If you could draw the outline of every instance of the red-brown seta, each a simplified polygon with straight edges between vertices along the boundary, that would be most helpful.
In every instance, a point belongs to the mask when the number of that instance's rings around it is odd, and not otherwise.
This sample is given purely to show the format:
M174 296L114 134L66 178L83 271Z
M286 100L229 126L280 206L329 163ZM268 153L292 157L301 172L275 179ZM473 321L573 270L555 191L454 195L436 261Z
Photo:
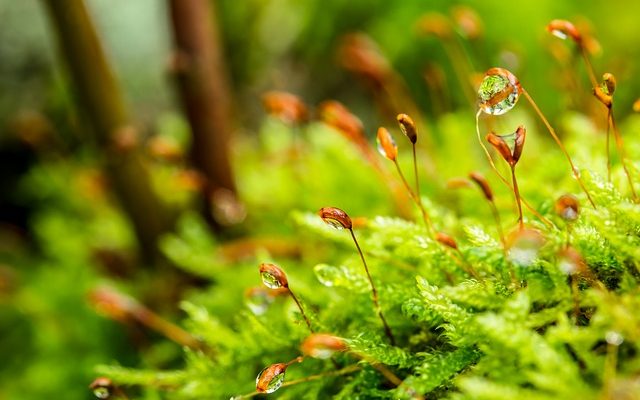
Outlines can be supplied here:
M377 313L383 325L385 333L392 345L395 345L395 339L389 326L384 316L380 306L378 292L375 286L363 253L353 230L353 224L351 219L345 211L336 207L323 207L318 212L318 214L323 221L335 229L347 229L350 233L362 262L371 288L374 306Z

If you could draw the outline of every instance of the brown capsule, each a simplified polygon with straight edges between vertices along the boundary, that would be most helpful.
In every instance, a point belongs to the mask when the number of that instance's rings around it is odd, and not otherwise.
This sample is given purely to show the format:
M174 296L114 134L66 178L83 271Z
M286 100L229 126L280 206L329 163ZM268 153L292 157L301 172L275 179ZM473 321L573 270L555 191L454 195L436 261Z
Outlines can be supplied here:
M318 214L324 222L336 229L352 229L353 224L351 219L346 212L338 208L334 207L322 207L318 212Z
M259 374L256 379L256 390L261 393L272 393L279 389L284 381L285 373L288 365L284 363L276 363L264 368Z
M524 126L518 126L518 127L515 133L515 140L514 144L513 155L514 163L518 162L521 156L523 149L525 141L526 135L526 130Z
M397 114L397 120L399 124L401 130L406 137L410 140L412 144L416 143L418 138L416 126L414 122L411 117L406 114Z
M616 87L616 79L614 75L610 73L606 73L604 74L603 75L603 84L606 89L607 94L612 95L614 94Z
M377 44L371 38L364 34L360 33L354 33L343 36L338 52L338 59L342 67L353 73L371 81L378 86L383 86L392 72L389 62L382 54Z
M88 386L93 392L94 396L99 399L107 399L111 397L111 395L114 391L114 386L110 378L103 377L98 377Z
M360 143L364 138L364 128L362 122L341 103L333 100L329 100L319 104L319 114L320 118L323 122L337 130L350 140Z
M516 165L520 158L522 153L526 136L526 130L523 126L519 126L514 134L513 132L514 140L513 149L509 147L508 143L506 142L505 138L512 135L507 135L501 136L491 132L487 135L486 139L501 155L509 165L514 166Z
M316 358L325 359L329 358L336 352L347 351L347 346L343 339L327 334L317 333L319 334L312 334L305 339L301 345L301 350L303 354Z
M576 249L572 247L568 247L561 250L558 254L558 266L561 271L568 275L572 275L578 273L584 273L587 269L587 265L584 259L580 253Z
M482 22L476 11L469 7L460 5L453 8L451 13L452 17L463 36L470 40L476 39L482 36L484 30Z
M553 34L553 35L562 39L569 37L578 44L582 44L582 36L575 26L571 22L564 20L557 19L552 21L546 26L547 31Z
M433 35L443 39L447 39L451 37L453 33L453 30L450 22L442 13L432 12L426 14L420 18L417 24L417 29L420 34L425 35Z
M578 218L579 214L579 203L578 199L574 196L570 194L564 194L557 199L555 203L555 211L560 217L566 221L570 222L574 221Z
M308 111L306 106L302 100L297 96L286 92L276 91L271 91L264 94L262 98L263 105L267 113L276 117L289 124L300 123L305 123L308 119Z
M261 278L265 286L271 289L288 288L288 281L286 275L282 269L278 266L274 264L268 263L262 263L259 267Z
M637 99L633 104L632 108L634 112L640 113L640 99Z
M155 136L148 140L147 145L147 149L152 157L169 162L181 161L184 155L184 151L179 144L172 140L167 139L160 136Z
M457 243L454 238L445 233L441 232L437 232L435 236L436 241L450 248L454 249L458 249Z
M380 127L377 132L377 148L381 155L392 161L396 161L398 151L397 146L390 133L386 128Z
M470 179L479 186L487 200L492 201L493 199L493 194L488 182L484 176L478 172L474 171L469 174L469 179Z

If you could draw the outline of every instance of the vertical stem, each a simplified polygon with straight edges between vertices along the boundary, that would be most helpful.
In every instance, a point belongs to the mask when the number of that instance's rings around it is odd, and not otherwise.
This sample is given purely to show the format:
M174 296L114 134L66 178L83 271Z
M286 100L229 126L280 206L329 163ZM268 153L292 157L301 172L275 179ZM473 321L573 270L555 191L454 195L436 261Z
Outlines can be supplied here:
M198 340L188 332L179 326L163 318L154 312L141 305L133 314L137 321L149 328L161 334L182 346L194 349L203 349L203 343Z
M390 328L387 323L383 315L381 308L379 304L379 299L377 290L374 284L367 264L363 253L361 249L352 228L349 229L349 230L363 264L365 270L371 287L373 299L374 306L378 315L381 320L383 324L386 336L388 337L392 345L395 345L395 339Z
M609 122L611 113L611 108L609 108L608 111L607 123L606 136L606 148L607 170L607 174L608 182L611 182L611 166L610 145L610 128L611 126Z
M195 166L206 178L203 196L204 213L210 223L216 224L211 214L210 199L217 190L225 190L235 193L235 185L230 160L229 147L230 133L232 129L231 112L231 92L224 62L224 56L215 14L215 3L207 0L169 0L169 6L173 28L175 52L174 75L182 104L190 125L192 134L191 157Z
M398 163L397 160L393 160L400 178L413 201L415 202L419 209L421 213L424 222L427 228L430 235L433 236L435 231L431 220L425 208L421 201L419 194L416 195L411 188L408 182L404 176Z
M519 229L522 230L524 229L523 215L522 211L521 200L519 189L515 173L515 165L510 165L511 170L511 174L513 185L513 189L514 195L517 205L518 211L518 215Z
M579 44L580 52L584 61L586 68L592 87L592 88L596 88L598 84L592 64L588 56L586 48L581 44Z
M309 319L305 313L305 312L301 304L298 299L290 289L288 286L287 289L290 295L296 304L302 315L308 328L311 333L315 333L312 327Z
M559 147L567 159L570 165L574 177L578 182L581 188L586 195L590 203L594 209L596 208L595 204L582 180L580 176L579 170L575 166L571 158L563 144L557 135L555 131L546 118L533 99L526 90L522 88L523 93L536 112Z
M477 137L478 141L482 148L492 169L500 179L509 189L513 190L511 183L499 172L487 148L484 144L480 135L479 126L479 117L482 112L483 111L479 109L476 115L475 121ZM554 227L553 223L539 213L523 198L521 198L522 202L529 210L533 214L542 222L550 228Z
M131 221L144 258L149 262L157 259L158 254L156 243L158 237L170 227L171 223L166 211L153 191L148 172L144 165L139 153L135 149L123 150L114 145L118 135L128 131L135 135L135 130L131 125L123 96L103 49L89 12L83 0L68 0L63 3L53 0L45 0L43 4L47 7L58 41L58 45L67 65L78 96L77 103L87 115L97 142L105 157L105 169L124 211Z
M500 239L504 249L506 249L506 241L502 227L499 212L495 203L492 199L490 202L489 200L491 210L496 224Z
M638 201L638 198L634 187L632 178L627 166L626 161L626 152L624 146L623 140L614 118L612 107L609 107L608 114L608 126L610 122L613 129L614 135L615 140L618 151L620 155L622 165L628 180L629 185L631 190L634 201Z

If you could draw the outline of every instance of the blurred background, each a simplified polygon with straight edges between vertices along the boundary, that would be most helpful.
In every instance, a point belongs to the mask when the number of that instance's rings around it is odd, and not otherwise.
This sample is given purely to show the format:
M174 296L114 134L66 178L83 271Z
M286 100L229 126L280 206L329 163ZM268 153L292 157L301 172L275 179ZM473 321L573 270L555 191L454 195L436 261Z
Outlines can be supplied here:
M180 365L180 348L124 317L105 298L105 290L122 290L171 320L180 321L179 300L212 289L201 266L229 265L261 249L289 254L295 229L287 220L290 212L337 204L361 214L403 214L380 185L356 149L317 120L320 113L309 111L311 122L284 118L272 108L262 109L266 91L293 92L312 109L327 99L339 100L364 122L364 133L372 143L377 126L390 123L397 112L409 112L425 131L425 185L438 199L448 198L437 190L449 178L483 166L478 149L471 150L475 157L460 157L461 149L474 144L475 85L486 69L498 65L512 70L554 123L569 130L588 132L578 137L602 140L603 108L592 99L588 77L575 45L551 36L544 28L554 18L570 19L579 28L596 71L616 74L616 115L626 128L639 126L631 104L640 96L640 24L640 1L559 2L547 0L525 1L509 6L504 1L260 0L231 1L91 0L0 1L0 6L0 355L0 399L34 399L55 393L66 399L91 399L87 386L95 376L94 366L107 363L162 368ZM301 137L312 145L304 153L295 143ZM546 137L531 145L541 149L548 141ZM427 156L436 148L439 158ZM514 118L528 118L524 110Z

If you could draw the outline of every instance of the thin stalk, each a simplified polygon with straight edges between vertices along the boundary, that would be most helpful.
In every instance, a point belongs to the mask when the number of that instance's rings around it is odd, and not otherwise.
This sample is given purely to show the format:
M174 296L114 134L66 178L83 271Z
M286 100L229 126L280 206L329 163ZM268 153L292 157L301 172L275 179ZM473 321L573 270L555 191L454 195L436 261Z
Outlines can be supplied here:
M605 393L610 393L611 384L615 378L616 374L618 355L618 346L614 344L608 343L607 346L607 350L605 358L604 373L603 380ZM612 398L607 396L606 398Z
M575 321L577 325L578 321L580 313L580 300L578 282L577 277L573 275L572 274L570 278L571 282L571 288L573 300L573 309Z
M302 315L305 321L305 322L309 329L311 333L315 333L311 325L310 321L303 308L299 300L298 299L291 290L287 286L287 289L290 295L296 304Z
M580 48L580 52L584 61L589 79L593 88L596 88L598 85L593 66L588 56L586 48L581 44L578 47Z
M606 133L606 148L607 168L607 172L608 182L611 182L611 167L610 146L610 128L611 126L609 122L609 117L611 114L611 110L609 107L608 113L608 117Z
M430 235L433 237L435 231L431 220L425 208L421 201L419 194L417 195L414 193L404 175L397 161L398 160L393 160L394 163L402 182L413 201L415 202L419 209L422 215L423 220L428 230Z
M379 317L383 324L386 336L388 337L392 345L395 345L395 339L390 328L387 323L382 312L382 310L379 304L379 298L377 290L375 286L363 253L361 249L352 228L349 228L350 233L355 244L358 252L361 259L369 281L372 291L373 300L374 306Z
M511 183L500 173L491 156L488 149L484 144L480 135L479 126L479 117L483 110L478 110L476 117L476 131L478 140L488 160L491 167L496 174L500 179L509 189L513 190ZM524 204L529 210L535 216L549 228L553 228L554 226L552 222L543 216L532 207L525 199L521 197L522 204Z
M628 180L634 201L638 200L637 194L634 187L632 178L627 166L625 159L626 159L626 154L622 137L614 118L612 107L609 107L608 114L608 124L610 123L613 129L615 141L620 155L622 165Z
M534 109L559 147L567 159L570 165L574 177L578 182L581 188L586 195L590 203L594 209L596 208L595 204L582 180L580 176L579 170L575 166L571 158L566 149L547 119L537 105L533 99L526 90L522 87L522 92Z
M499 212L495 203L492 199L490 202L489 200L491 210L496 224L500 239L504 249L506 249L506 241L502 227Z
M521 199L516 177L515 172L515 164L510 166L511 171L511 175L513 184L513 190L518 209L518 217L519 229L522 230L524 229L523 215L522 210Z

